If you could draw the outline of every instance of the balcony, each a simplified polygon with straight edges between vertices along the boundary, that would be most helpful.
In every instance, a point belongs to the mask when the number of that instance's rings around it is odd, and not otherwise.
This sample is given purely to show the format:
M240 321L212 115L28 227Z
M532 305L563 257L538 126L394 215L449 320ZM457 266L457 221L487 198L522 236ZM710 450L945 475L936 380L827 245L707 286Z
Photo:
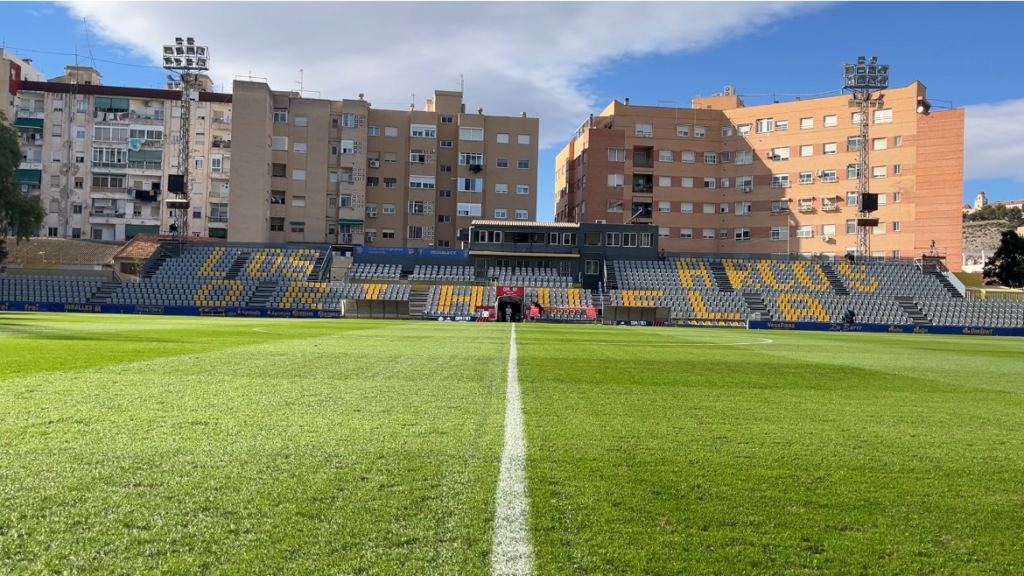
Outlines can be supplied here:
M775 207L771 208L770 213L773 215L781 215L788 214L789 210L788 206L782 206L780 207Z
M231 116L226 116L220 117L214 116L212 119L213 124L231 124Z
M798 208L799 212L804 213L809 213L814 211L815 209L813 205L803 205Z
M835 212L840 211L840 207L838 203L827 203L823 202L822 210L826 212Z
M788 181L772 181L770 185L771 188L787 188L791 187L791 182L787 180Z
M125 217L125 213L112 211L100 211L94 210L89 212L89 224L117 224L122 223Z
M735 189L739 192L746 193L751 193L753 190L753 186L749 185L737 185Z
M216 149L231 149L231 140L213 140L211 146Z
M22 133L19 137L19 141L21 142L22 146L43 146L43 135L40 133Z
M343 244L351 244L360 245L364 243L364 233L342 233L338 235L338 243Z
M635 146L632 151L632 165L634 168L647 169L653 169L654 165L654 151L653 147L643 146Z
M208 223L213 224L228 224L228 216L211 216L213 215L207 217Z
M21 170L42 170L43 166L41 158L28 158L30 159L25 159L19 164L18 169Z
M162 172L162 162L146 162L134 161L128 163L128 169L135 171L155 171Z
M653 175L634 175L632 182L632 191L635 193L653 193Z
M146 124L163 124L165 119L163 114L149 114L132 111L129 114L129 119L135 122Z
M230 179L230 168L211 168L211 177L218 179Z
M40 119L38 120L44 119L45 115L45 111L33 109L19 108L16 113L16 117L20 119L21 118Z
M122 170L127 169L128 163L127 161L119 162L111 162L93 161L91 166L95 169L117 169Z

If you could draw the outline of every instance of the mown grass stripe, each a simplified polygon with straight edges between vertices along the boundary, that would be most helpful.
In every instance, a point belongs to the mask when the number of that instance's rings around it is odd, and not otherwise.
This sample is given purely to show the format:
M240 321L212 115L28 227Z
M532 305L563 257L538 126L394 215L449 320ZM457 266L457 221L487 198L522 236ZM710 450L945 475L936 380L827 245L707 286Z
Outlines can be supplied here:
M519 387L515 327L514 323L511 330L507 383L504 441L496 499L494 542L492 558L492 576L518 576L532 574L532 551L528 531L528 500L526 482L526 443Z

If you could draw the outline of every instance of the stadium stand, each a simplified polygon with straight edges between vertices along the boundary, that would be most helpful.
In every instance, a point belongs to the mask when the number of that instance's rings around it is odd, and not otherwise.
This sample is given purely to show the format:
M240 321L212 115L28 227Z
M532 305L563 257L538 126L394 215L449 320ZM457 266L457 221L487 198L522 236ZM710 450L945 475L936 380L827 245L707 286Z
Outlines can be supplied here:
M354 280L391 281L398 281L401 277L402 271L400 265L390 264L355 264L350 268L348 277L350 281Z
M991 326L1024 327L1024 301L1006 301L931 299L920 299L916 301L934 325L971 326Z
M452 282L474 282L474 272L472 266L448 266L426 265L417 265L409 279L412 281L433 283Z
M12 301L86 304L104 282L100 279L86 277L0 274L0 301Z
M553 269L521 268L491 267L488 270L488 277L500 285L511 285L529 287L557 287L568 288L573 286L573 278L566 276L561 276Z

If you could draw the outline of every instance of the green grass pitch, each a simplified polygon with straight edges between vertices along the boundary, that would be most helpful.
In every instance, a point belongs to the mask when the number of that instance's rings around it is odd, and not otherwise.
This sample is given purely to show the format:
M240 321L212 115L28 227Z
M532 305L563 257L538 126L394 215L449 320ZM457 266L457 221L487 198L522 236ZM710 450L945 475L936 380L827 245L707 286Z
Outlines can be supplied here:
M509 340L509 325L425 322L238 319L0 313L0 574L489 574L498 470L501 459ZM1024 340L997 338L539 325L518 325L519 376L527 442L526 472L535 574L879 574L1023 574L1024 562Z

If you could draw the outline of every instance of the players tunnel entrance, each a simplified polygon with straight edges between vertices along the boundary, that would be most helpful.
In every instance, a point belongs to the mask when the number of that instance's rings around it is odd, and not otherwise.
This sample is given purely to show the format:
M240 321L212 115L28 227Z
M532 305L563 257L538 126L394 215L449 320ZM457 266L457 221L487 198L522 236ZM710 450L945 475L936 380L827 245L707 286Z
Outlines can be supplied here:
M521 297L511 296L502 296L497 299L496 310L496 317L499 322L517 322L522 321L523 303Z

